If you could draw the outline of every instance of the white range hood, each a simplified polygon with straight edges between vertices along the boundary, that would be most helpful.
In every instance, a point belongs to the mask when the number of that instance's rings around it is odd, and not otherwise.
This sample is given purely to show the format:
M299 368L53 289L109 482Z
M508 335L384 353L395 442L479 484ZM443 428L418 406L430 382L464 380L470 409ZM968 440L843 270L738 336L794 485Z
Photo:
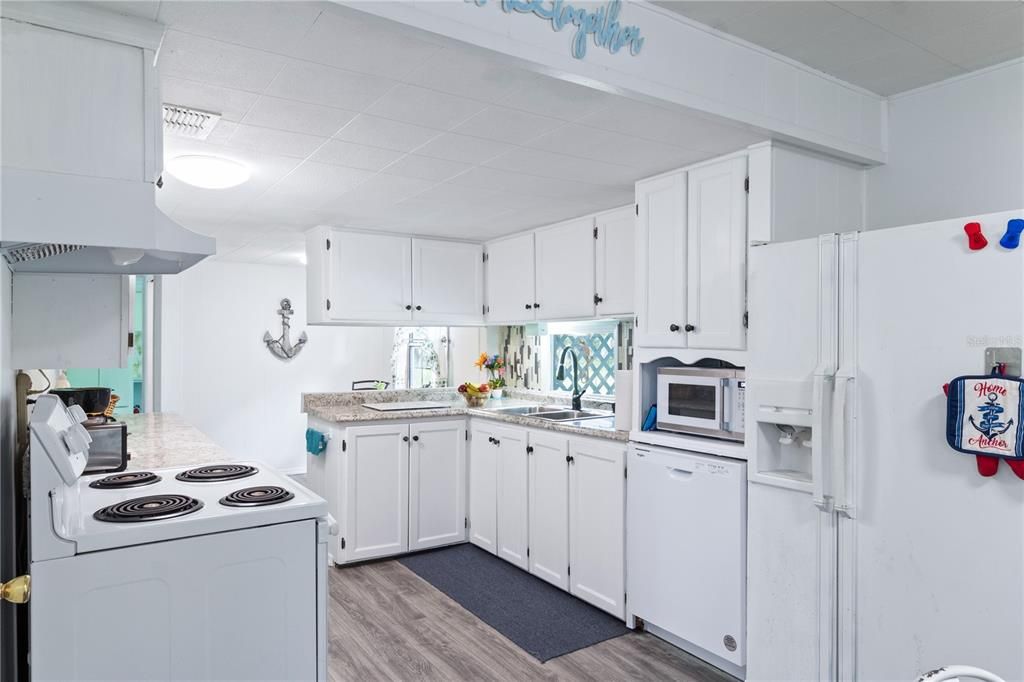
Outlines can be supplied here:
M156 207L155 194L163 165L163 115L156 61L165 29L158 23L106 11L78 2L17 3L0 4L2 16L2 165L0 169L0 251L12 270L55 273L167 274L179 273L215 252L215 240L190 231L171 220Z

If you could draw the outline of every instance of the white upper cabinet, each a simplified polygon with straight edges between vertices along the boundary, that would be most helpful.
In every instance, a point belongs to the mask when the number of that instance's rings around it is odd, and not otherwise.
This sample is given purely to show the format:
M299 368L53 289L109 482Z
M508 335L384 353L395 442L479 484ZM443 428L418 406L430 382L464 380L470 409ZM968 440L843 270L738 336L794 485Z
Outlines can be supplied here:
M652 347L686 347L685 331L687 298L685 293L686 269L687 173L677 172L637 183L636 188L637 209L636 237L638 345Z
M488 322L501 323L531 321L535 319L534 305L539 300L535 297L534 240L534 233L528 233L490 243L487 248L487 271L486 275L487 287Z
M483 291L480 285L483 281L483 245L428 239L412 238L412 271L413 319L454 324L479 322L483 315Z
M691 170L688 174L688 189L687 304L685 329L688 347L707 349L745 349L746 254L747 200L745 185L748 158L740 156Z
M635 234L636 217L634 207L628 207L599 214L595 218L595 227L597 231L596 248L596 282L595 295L596 313L598 317L629 315L634 314Z
M327 317L332 320L379 321L412 321L411 240L406 237L339 231L333 231L329 238L328 257L328 295L326 303Z
M536 296L535 311L538 319L552 320L593 317L595 309L595 238L593 217L589 216L540 229L535 232L536 258Z
M422 325L469 325L483 323L483 257L481 244L352 231L321 226L306 232L308 323L313 324L406 324L413 321Z

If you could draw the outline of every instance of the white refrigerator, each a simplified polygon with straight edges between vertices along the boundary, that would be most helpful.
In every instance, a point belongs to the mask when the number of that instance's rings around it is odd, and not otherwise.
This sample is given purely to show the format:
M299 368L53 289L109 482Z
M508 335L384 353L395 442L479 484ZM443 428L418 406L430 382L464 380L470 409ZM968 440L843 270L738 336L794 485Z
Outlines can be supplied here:
M980 477L974 459L946 446L944 384L956 376L987 373L992 356L1005 359L1024 344L1024 247L1009 251L998 244L1009 218L1022 217L1024 210L800 241L752 246L750 258L747 412L748 482L748 680L912 680L925 671L949 664L976 665L1009 680L1024 680L1024 483L1003 463L994 478ZM980 221L990 243L983 251L969 251L963 227L969 221Z

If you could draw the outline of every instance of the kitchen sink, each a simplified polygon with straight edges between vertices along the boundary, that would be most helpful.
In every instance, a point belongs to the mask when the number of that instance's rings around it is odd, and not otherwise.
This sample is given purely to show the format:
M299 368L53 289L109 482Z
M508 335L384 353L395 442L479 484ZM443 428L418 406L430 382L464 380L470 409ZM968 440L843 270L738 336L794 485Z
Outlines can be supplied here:
M613 416L611 412L588 410L564 410L534 414L537 418L555 422L605 418Z
M528 406L493 408L493 411L504 414L523 415L532 416L546 413L550 413L564 411L564 406Z

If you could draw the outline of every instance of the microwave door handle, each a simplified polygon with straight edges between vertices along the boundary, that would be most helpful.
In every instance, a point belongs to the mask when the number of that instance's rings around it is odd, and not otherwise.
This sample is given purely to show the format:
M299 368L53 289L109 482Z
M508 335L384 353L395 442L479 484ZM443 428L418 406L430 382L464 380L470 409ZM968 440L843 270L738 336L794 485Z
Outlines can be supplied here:
M717 397L719 404L719 412L718 429L724 432L728 432L732 421L732 415L731 402L727 398L726 394L730 386L730 380L726 379L721 379L718 386Z

